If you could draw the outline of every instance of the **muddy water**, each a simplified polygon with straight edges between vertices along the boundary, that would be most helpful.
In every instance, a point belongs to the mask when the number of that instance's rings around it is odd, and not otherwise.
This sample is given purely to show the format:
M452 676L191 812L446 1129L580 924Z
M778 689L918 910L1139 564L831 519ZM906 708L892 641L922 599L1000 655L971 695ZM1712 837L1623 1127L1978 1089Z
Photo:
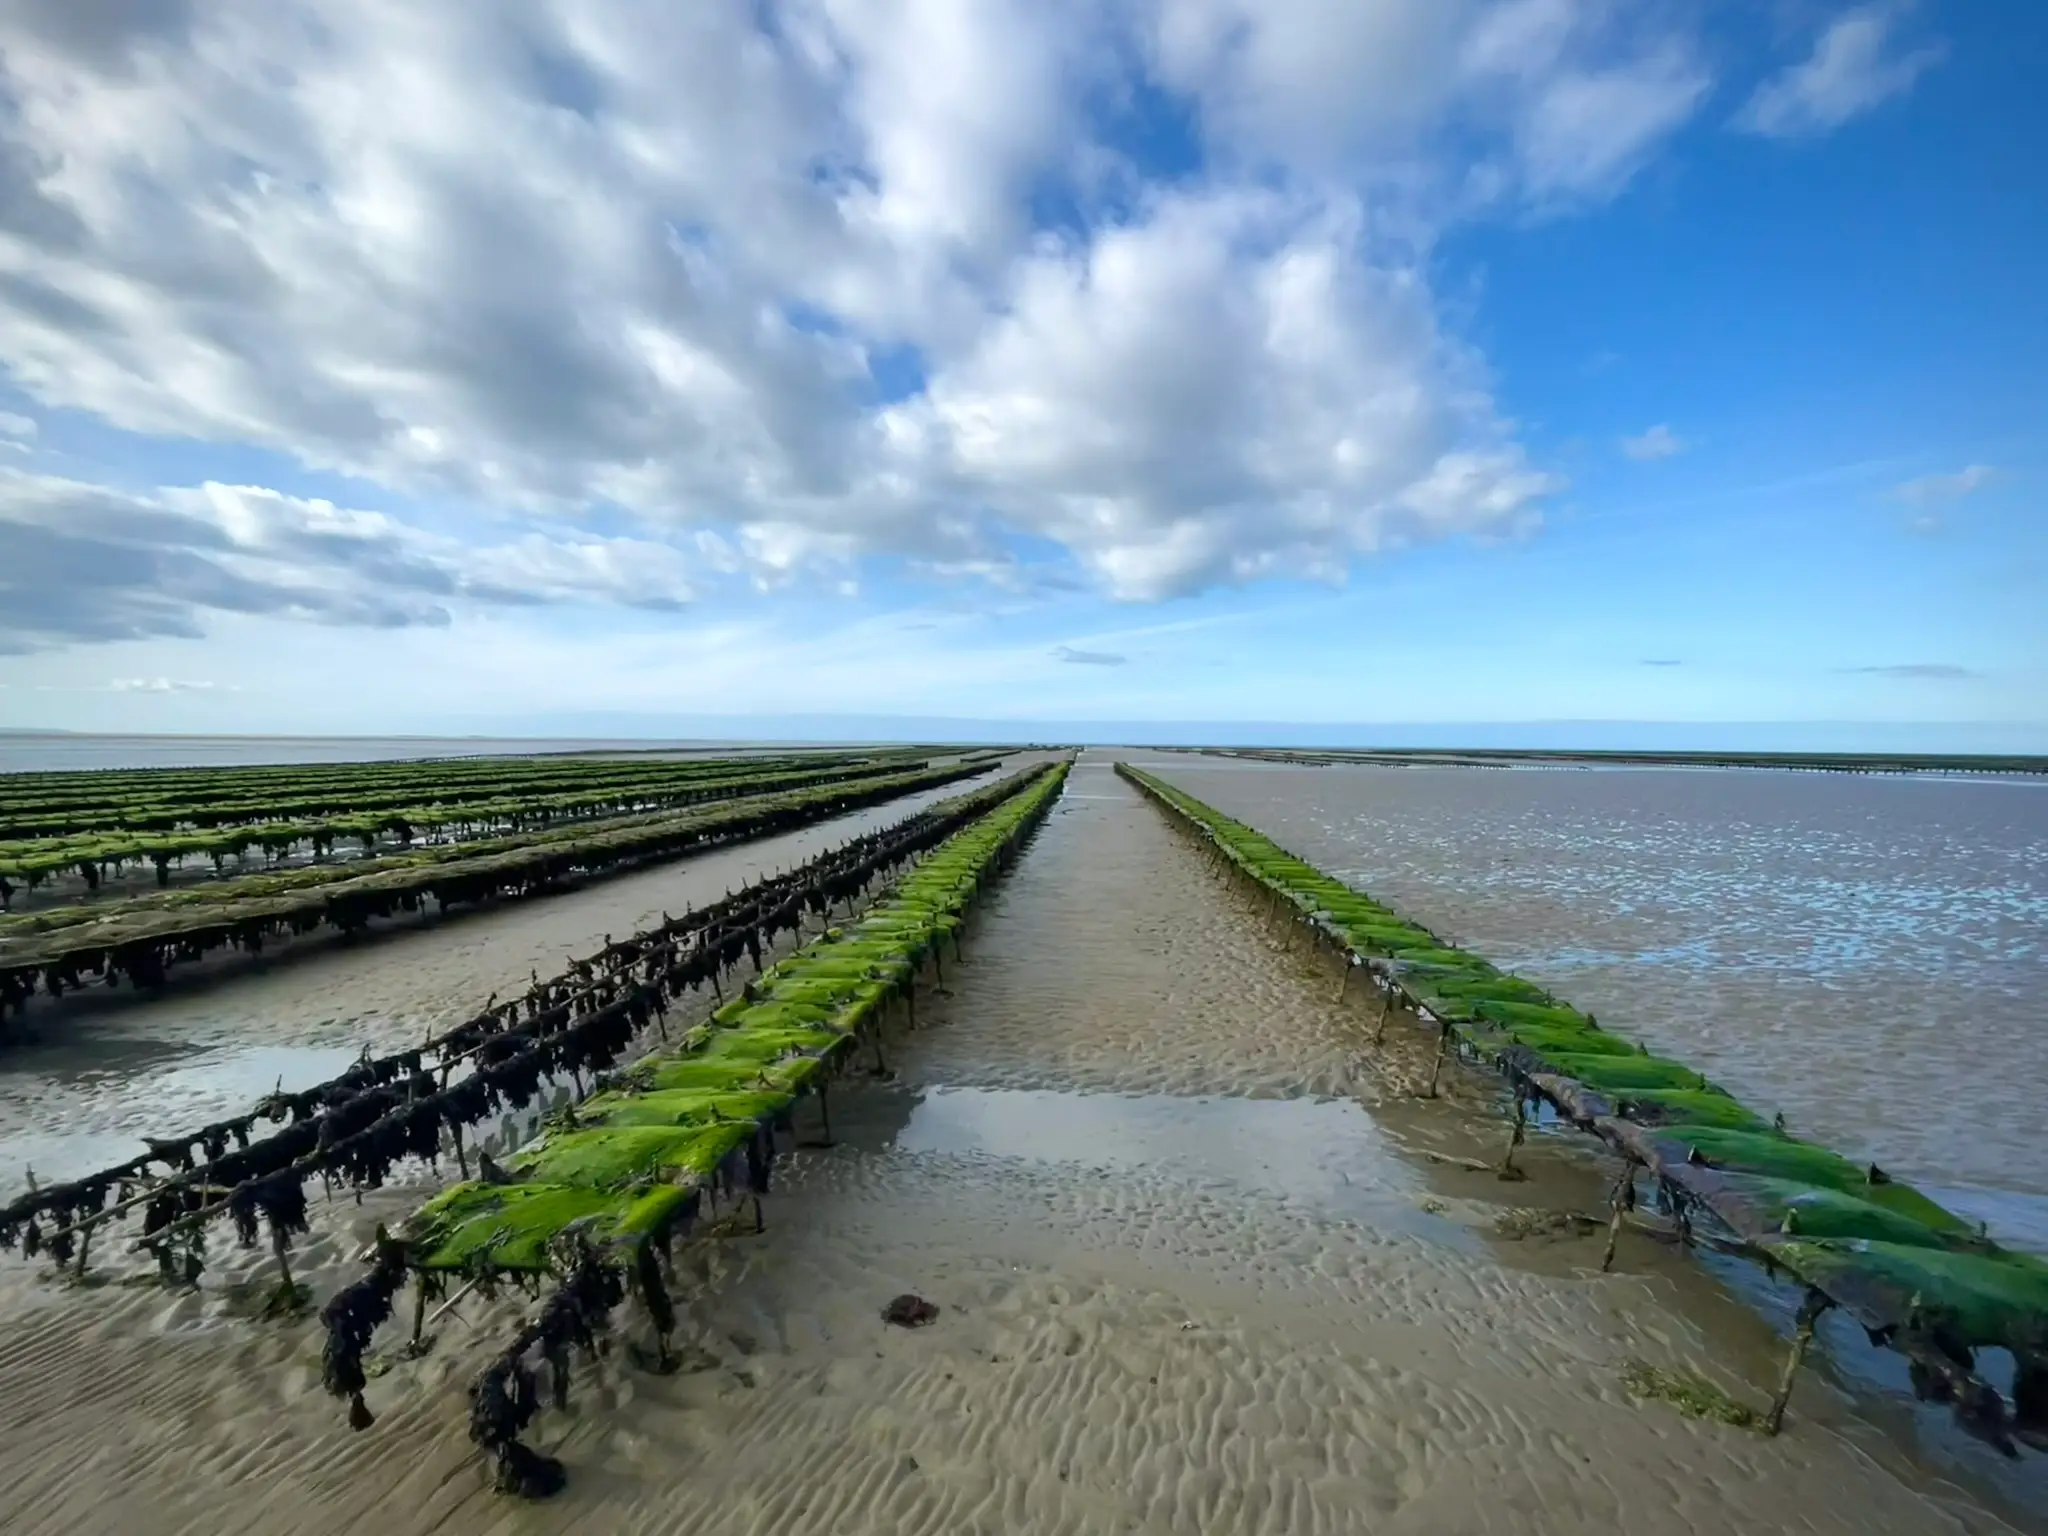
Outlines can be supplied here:
M2048 1251L2048 1170L2039 1135L2048 1068L2048 786L2032 781L1690 770L1533 771L1254 767L1177 754L1134 755L1178 784L1449 937L1547 985L1614 1027L1698 1068L1757 1108L1783 1112L1795 1130L1911 1178L2014 1241Z
M279 1083L289 1092L332 1076L365 1048L380 1053L414 1042L475 1012L493 993L508 994L602 946L607 935L624 936L810 857L994 778L990 775L910 796L787 834L732 846L562 894L385 930L365 939L308 945L215 978L176 979L160 998L139 1000L124 992L46 1015L43 1043L0 1052L0 1191L12 1195L31 1168L46 1181L71 1177L141 1151L140 1136L169 1133L243 1110Z

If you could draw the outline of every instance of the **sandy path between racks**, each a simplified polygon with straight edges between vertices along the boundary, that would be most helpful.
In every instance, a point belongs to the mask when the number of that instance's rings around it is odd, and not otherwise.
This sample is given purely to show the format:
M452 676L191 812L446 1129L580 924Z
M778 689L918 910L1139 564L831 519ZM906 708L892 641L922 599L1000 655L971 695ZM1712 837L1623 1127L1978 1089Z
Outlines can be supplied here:
M463 1383L516 1307L466 1307L433 1355L372 1383L376 1428L353 1436L319 1388L316 1335L224 1317L219 1300L113 1287L85 1294L8 1274L0 1346L0 1503L10 1535L53 1532L417 1532L1050 1533L1793 1531L1862 1535L2000 1530L1983 1499L1939 1480L1819 1372L1801 1385L1790 1433L1775 1442L1629 1400L1619 1374L1629 1357L1693 1368L1760 1402L1775 1359L1766 1323L1646 1237L1625 1237L1621 1274L1597 1276L1597 1238L1505 1240L1493 1228L1507 1207L1591 1208L1600 1172L1568 1145L1540 1137L1513 1186L1426 1155L1498 1155L1501 1124L1483 1085L1461 1078L1434 1104L1404 1096L1422 1058L1398 1022L1377 1052L1363 1010L1333 1007L1334 972L1281 936L1091 753L1019 871L990 895L942 989L920 999L921 1030L892 1049L899 1080L834 1095L839 1146L782 1163L766 1236L696 1242L685 1251L694 1369L653 1379L616 1360L579 1369L577 1411L543 1416L535 1442L568 1462L570 1490L550 1505L522 1506L487 1493L463 1434ZM915 1333L885 1327L877 1309L902 1289L940 1303L938 1322ZM298 1266L324 1287L351 1270L341 1233L311 1244ZM354 1238L405 1203L386 1194L347 1214Z

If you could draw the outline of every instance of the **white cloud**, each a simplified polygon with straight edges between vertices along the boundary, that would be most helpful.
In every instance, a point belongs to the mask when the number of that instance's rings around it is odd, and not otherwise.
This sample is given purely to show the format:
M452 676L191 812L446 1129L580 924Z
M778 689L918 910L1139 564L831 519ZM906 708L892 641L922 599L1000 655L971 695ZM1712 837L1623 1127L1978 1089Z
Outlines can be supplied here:
M38 423L31 418L14 413L0 411L0 437L16 439L32 439L38 434Z
M197 680L181 680L158 676L151 678L119 678L112 680L108 686L111 691L125 693L151 693L162 694L216 691L221 686L211 681Z
M1543 206L1610 195L1698 108L1708 77L1680 24L1647 0L1135 0L1107 7L1074 0L811 0L653 8L627 0L539 0L518 8L266 0L99 8L25 0L0 16L0 317L10 381L43 404L92 412L127 430L273 449L428 502L451 498L530 516L600 509L643 530L639 544L531 536L459 559L419 530L262 506L244 532L313 541L442 572L458 595L501 590L535 600L667 601L686 586L672 537L694 550L690 570L775 585L877 554L913 558L925 573L1025 584L1010 535L1049 545L1109 591L1141 600L1270 575L1337 578L1360 553L1415 539L1521 530L1556 480L1527 461L1479 363L1438 320L1427 250L1446 219L1490 205ZM1201 180L1154 187L1104 135L1101 102L1127 99L1144 70L1195 110L1210 160ZM441 597L421 586L350 596L364 615L425 613ZM1034 228L1034 198L1071 195L1089 227L1056 241ZM886 403L880 381L908 353L927 385ZM225 527L219 489L161 507Z
M1151 5L1150 51L1164 79L1197 97L1210 136L1242 158L1401 185L1450 175L1471 190L1543 200L1609 195L1698 107L1709 79L1680 23L1659 8L1621 0L1156 0ZM1473 159L1482 174L1467 178Z
M1945 46L1936 42L1903 51L1893 50L1893 34L1912 7L1911 0L1877 0L1845 10L1822 31L1809 58L1763 81L1738 114L1734 125L1745 131L1775 137L1794 137L1824 133L1910 90L1920 76L1944 57Z
M1119 596L1146 599L1278 573L1336 577L1352 555L1405 539L1485 529L1511 517L1554 483L1528 466L1488 403L1473 361L1439 333L1419 271L1374 265L1361 250L1357 210L1250 193L1158 197L1130 224L1102 232L1089 244L1048 248L1020 265L1006 316L921 400L890 414L891 431L959 485L977 487L1017 523L1050 533Z
M1894 494L1906 502L1917 505L1929 505L1957 501L1979 490L1995 478L1995 471L1988 465L1972 464L1956 472L1930 475L1906 481L1894 487Z
M353 510L260 488L209 483L142 496L77 481L0 469L0 653L40 650L71 643L199 634L219 614L279 615L330 624L382 627L448 624L452 608L584 603L672 609L691 598L691 559L672 546L641 539L531 534L498 544L476 544L415 528L381 512Z
M1658 423L1639 435L1622 438L1621 443L1622 452L1631 459L1639 461L1651 461L1672 457L1685 451L1689 445L1674 433L1668 425Z

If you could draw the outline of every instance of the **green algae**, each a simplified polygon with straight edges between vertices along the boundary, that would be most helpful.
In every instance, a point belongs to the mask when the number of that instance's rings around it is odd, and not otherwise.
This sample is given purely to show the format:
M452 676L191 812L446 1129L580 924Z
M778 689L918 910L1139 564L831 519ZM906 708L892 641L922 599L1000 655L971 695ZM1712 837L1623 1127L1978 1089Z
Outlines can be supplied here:
M1655 1124L1684 1124L1769 1133L1771 1126L1731 1096L1719 1090L1667 1089L1635 1089L1621 1095L1619 1107L1632 1118Z
M1577 1051L1544 1054L1555 1070L1608 1094L1639 1090L1678 1089L1700 1090L1708 1087L1703 1075L1679 1062L1638 1052L1627 1054L1605 1054Z
M661 1090L642 1093L603 1093L587 1099L573 1111L575 1126L586 1128L618 1128L632 1126L687 1126L732 1119L756 1122L788 1108L796 1097L792 1091L723 1087Z
M1509 1026L1530 1025L1559 1030L1591 1030L1596 1028L1586 1014L1565 1006L1483 997L1474 1000L1478 1016L1490 1022Z
M1969 1225L1908 1185L1872 1178L1869 1166L1858 1166L1827 1149L1780 1134L1747 1132L1711 1126L1680 1125L1659 1127L1658 1136L1683 1144L1714 1167L1796 1182L1855 1195L1938 1231L1967 1232Z
M1764 1416L1701 1376L1689 1372L1665 1370L1631 1358L1622 1368L1623 1385L1632 1396L1665 1402L1686 1416L1751 1430L1764 1428Z
M583 1186L468 1182L454 1186L424 1207L411 1224L419 1269L462 1270L479 1266L513 1272L539 1272L546 1269L553 1239L575 1228L598 1243L631 1239L661 1230L680 1208L688 1192L673 1186L623 1192Z
M1589 1057L1643 1059L1640 1047L1613 1035L1594 1030L1549 1028L1533 1025L1520 1025L1501 1031L1508 1039L1552 1059L1568 1057L1579 1060Z
M1897 1298L1896 1307L1903 1314L1939 1312L1941 1321L1967 1343L2039 1351L2048 1345L2048 1263L2010 1253L1976 1253L1864 1239L1834 1241L1789 1239L1769 1244L1770 1256L1821 1285L1880 1287Z
M1751 1203L1761 1221L1786 1235L1812 1239L1863 1239L1920 1247L1950 1247L1958 1240L1954 1231L1942 1231L1855 1194L1794 1181L1757 1175L1731 1174L1728 1186Z

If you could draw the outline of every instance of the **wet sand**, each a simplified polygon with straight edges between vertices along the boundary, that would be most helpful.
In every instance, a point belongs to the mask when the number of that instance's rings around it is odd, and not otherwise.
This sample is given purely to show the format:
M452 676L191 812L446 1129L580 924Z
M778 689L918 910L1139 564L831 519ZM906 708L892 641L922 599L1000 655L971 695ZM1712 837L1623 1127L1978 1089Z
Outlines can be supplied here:
M1998 1531L1985 1491L1944 1482L1873 1407L1815 1370L1802 1379L1787 1435L1775 1441L1629 1400L1620 1376L1629 1358L1697 1370L1759 1405L1777 1364L1772 1324L1648 1235L1625 1234L1617 1274L1598 1275L1598 1238L1501 1236L1514 1210L1591 1210L1602 1173L1568 1138L1536 1137L1515 1185L1438 1157L1498 1157L1504 1128L1489 1084L1453 1073L1439 1101L1414 1100L1424 1037L1396 1021L1377 1050L1364 1008L1334 1004L1335 969L1273 926L1091 753L1027 857L974 917L961 965L918 1004L923 1028L891 1049L899 1080L833 1096L839 1145L782 1163L766 1236L701 1240L681 1250L694 1370L654 1379L613 1359L578 1369L578 1411L542 1417L535 1442L568 1462L570 1489L549 1505L519 1506L490 1494L463 1434L463 1385L518 1307L465 1305L432 1355L371 1383L376 1428L353 1436L319 1386L316 1332L241 1321L223 1298L114 1287L86 1292L0 1275L0 1504L13 1531L406 1532L1508 1532L1792 1530L1854 1534ZM352 1272L346 1246L411 1202L395 1191L331 1211L296 1267L319 1288ZM927 1330L889 1329L877 1310L906 1289L944 1309Z

